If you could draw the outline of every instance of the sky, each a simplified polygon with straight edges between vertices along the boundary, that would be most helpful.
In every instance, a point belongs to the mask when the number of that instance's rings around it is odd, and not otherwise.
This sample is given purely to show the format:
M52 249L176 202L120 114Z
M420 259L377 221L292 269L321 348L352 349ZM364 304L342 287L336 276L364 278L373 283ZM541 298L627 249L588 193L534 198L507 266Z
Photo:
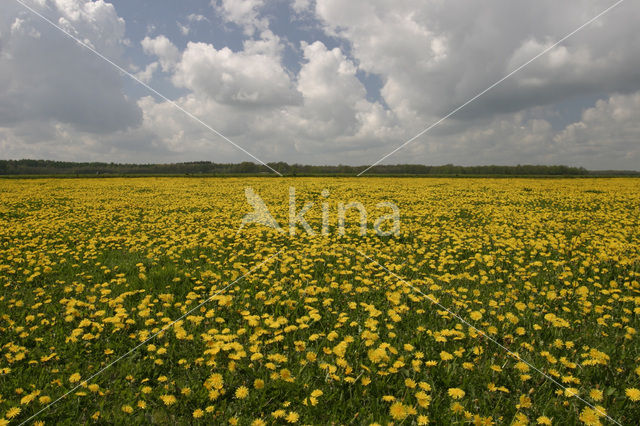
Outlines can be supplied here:
M138 82L13 0L3 0L0 9L0 158L141 163L275 161L308 164L371 165L610 6L616 0L401 0L389 1L367 0L21 0L136 78ZM640 169L640 19L640 1L625 1L383 161L387 164L469 165L562 164L597 169ZM154 94L141 81L162 95Z

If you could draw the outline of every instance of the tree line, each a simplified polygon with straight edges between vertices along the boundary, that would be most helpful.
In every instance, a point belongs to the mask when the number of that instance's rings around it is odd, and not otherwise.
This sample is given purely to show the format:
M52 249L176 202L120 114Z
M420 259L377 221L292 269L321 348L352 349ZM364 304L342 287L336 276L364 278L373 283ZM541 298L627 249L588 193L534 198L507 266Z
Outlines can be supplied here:
M0 175L80 175L84 176L95 175L259 175L268 175L273 174L266 166L250 162L232 163L217 163L205 161L164 164L132 164L93 162L72 162L22 159L24 160L0 160ZM561 165L527 165L505 166L497 165L475 166L459 166L451 164L434 166L414 164L398 164L394 165L378 165L367 171L366 175L410 175L421 176L438 175L539 176L581 176L593 174L584 168ZM268 163L271 167L284 175L293 176L311 176L334 175L350 176L356 175L367 168L367 166L328 165L321 166L313 165L289 164L285 162Z

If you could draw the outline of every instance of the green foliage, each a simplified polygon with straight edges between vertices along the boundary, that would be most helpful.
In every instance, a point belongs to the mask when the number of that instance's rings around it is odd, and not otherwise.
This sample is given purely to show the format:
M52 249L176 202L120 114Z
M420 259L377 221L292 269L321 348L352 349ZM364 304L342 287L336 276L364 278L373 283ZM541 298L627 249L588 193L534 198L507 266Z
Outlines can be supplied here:
M0 160L0 175L64 175L68 176L111 175L271 175L272 173L266 166L249 162L233 163L215 163L206 161L164 164L131 164L88 162L69 162L45 160L25 160ZM572 167L561 165L528 165L506 166L493 165L479 166L457 166L451 164L436 166L413 164L399 164L395 165L378 165L368 170L367 175L459 176L583 176L592 173L583 168ZM367 166L327 165L312 165L290 164L283 162L272 162L269 166L287 176L334 175L353 176L365 170ZM616 172L607 172L608 175Z

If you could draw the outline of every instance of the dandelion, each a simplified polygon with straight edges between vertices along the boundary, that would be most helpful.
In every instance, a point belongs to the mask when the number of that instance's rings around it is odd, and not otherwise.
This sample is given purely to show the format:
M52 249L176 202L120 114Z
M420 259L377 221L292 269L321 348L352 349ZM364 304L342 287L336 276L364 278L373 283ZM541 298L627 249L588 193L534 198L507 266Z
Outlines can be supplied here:
M464 407L459 403L457 402L453 402L450 407L451 411L457 414L459 414L463 412L464 411Z
M175 404L177 401L176 397L173 395L167 394L163 394L165 395L161 395L160 398L166 406L169 406Z
M581 413L580 412L579 420L583 422L586 426L598 426L602 424L599 418L597 411L589 407L585 407Z
M73 373L68 379L70 383L76 383L80 381L81 379L81 375L78 373Z
M20 404L22 405L26 405L33 401L36 397L37 395L32 393L32 394L25 395L25 396L21 398Z
M248 388L244 386L241 386L237 388L235 392L235 397L238 399L244 399L248 396L249 392Z
M592 389L589 393L589 397L593 400L598 402L603 400L603 394L602 390L596 389Z
M449 388L448 391L449 396L454 399L460 399L464 397L465 395L465 391L459 388Z
M441 351L440 354L440 358L444 361L446 361L450 360L454 358L453 355L445 351Z
M415 388L417 384L416 383L415 381L409 378L406 378L404 382L406 387L413 389Z
M197 409L193 411L192 416L194 418L200 418L204 416L204 411L201 409Z
M625 391L626 396L632 401L635 402L640 401L640 390L636 388L627 388Z
M222 375L218 373L213 373L207 380L205 384L205 385L208 389L212 388L217 389L222 389L224 382Z
M280 372L280 377L284 380L286 381L291 380L291 374L289 370L287 369L282 369Z
M297 423L299 418L299 416L296 412L290 411L287 415L285 419L288 423Z
M390 406L389 413L391 417L395 420L402 420L407 417L408 414L406 409L404 405L400 402L396 402Z
M578 389L574 388L566 388L564 393L566 397L573 397L579 395L579 393Z
M284 418L286 415L286 411L281 409L277 410L276 410L271 413L272 416L277 419L280 418Z
M8 419L12 419L19 415L21 413L21 409L18 407L12 407L5 413L5 417Z

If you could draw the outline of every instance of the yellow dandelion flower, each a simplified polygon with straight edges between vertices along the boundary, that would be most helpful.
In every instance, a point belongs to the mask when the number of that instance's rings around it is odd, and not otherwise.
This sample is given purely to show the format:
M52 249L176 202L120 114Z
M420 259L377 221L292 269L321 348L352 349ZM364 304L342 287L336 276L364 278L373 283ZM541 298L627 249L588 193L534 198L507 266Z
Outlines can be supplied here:
M163 394L165 395L161 395L160 398L166 406L169 406L175 404L177 401L176 397L173 395L167 394Z
M589 393L589 397L593 400L598 402L603 400L603 391L598 389L592 389Z
M572 397L580 395L578 389L574 388L566 388L564 393L566 397Z
M280 377L284 380L290 380L291 378L291 374L289 370L287 369L282 369L280 372Z
M403 404L399 402L394 402L396 403L392 404L389 410L389 413L394 420L402 420L408 416L408 412Z
M317 398L323 395L323 391L319 389L317 389L313 391L312 390L311 395L312 397Z
M477 321L481 319L482 317L482 313L478 311L473 311L472 313L471 311L470 317L472 320Z
M464 407L459 403L458 402L454 402L453 404L452 402L450 409L455 413L459 414L463 412L464 411Z
M21 413L21 409L18 407L12 407L5 413L5 417L8 419L12 419L19 415Z
M599 426L602 424L599 418L598 412L590 407L585 407L585 409L581 412L578 419L588 426Z
M237 388L235 392L235 397L238 399L243 399L247 397L249 393L249 392L248 388L244 386L241 386Z
M627 388L625 391L626 396L632 401L635 402L640 401L640 390L636 388Z
M297 423L299 418L299 414L295 412L291 411L287 414L287 415L285 419L288 423Z
M465 391L459 388L449 388L448 391L448 395L454 399L460 399L464 397L466 393L465 392Z
M453 355L445 351L441 351L440 354L440 358L444 361L450 360L454 358Z

